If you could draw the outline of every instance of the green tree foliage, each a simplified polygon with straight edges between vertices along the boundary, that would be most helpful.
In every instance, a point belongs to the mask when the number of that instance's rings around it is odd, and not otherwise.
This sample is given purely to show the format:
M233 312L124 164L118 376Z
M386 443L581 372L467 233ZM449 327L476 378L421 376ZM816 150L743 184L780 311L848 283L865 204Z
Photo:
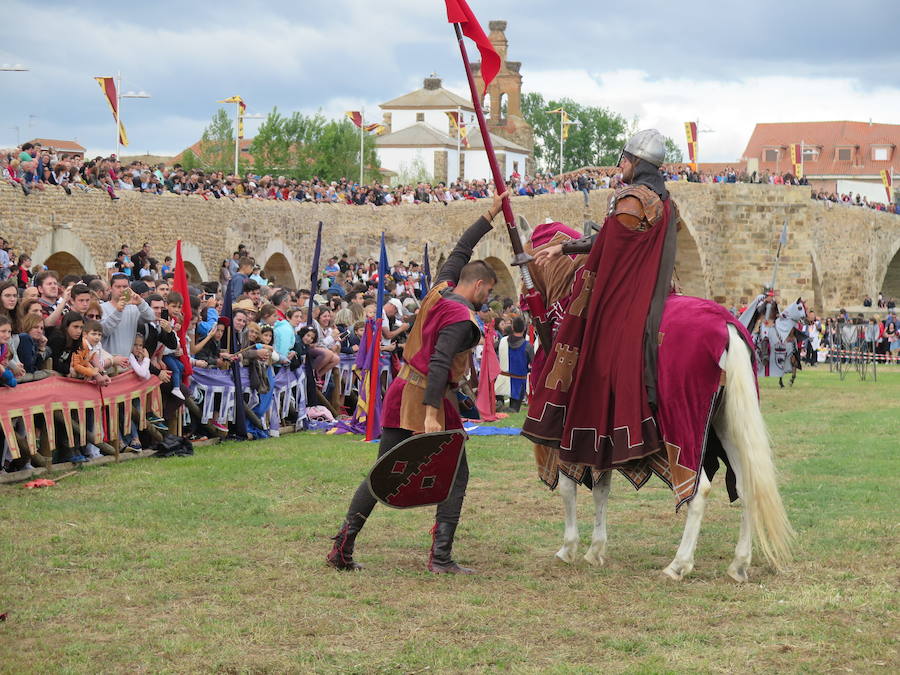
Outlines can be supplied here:
M233 171L235 147L234 122L224 108L219 108L202 134L199 149L200 158L204 167L211 170Z
M525 119L533 128L535 140L534 157L539 170L554 173L559 172L560 128L560 115L546 112L562 107L568 112L570 121L577 123L570 126L568 136L563 146L563 171L569 171L584 166L607 166L614 165L625 142L630 128L628 121L620 115L602 107L582 105L568 98L545 100L542 94L531 92L522 97L522 109Z
M680 146L676 144L672 138L666 136L665 141L666 150L665 163L682 163L684 160L683 152Z
M271 174L276 173L306 179L316 176L331 179L345 176L353 181L359 178L360 130L348 120L327 120L321 113L306 115L297 112L285 117L275 108L269 114L257 133L250 147L250 153L254 158L254 171L261 174ZM378 160L373 135L364 133L365 181L377 179Z
M190 170L200 167L200 161L192 150L188 147L182 154L180 163L185 170Z

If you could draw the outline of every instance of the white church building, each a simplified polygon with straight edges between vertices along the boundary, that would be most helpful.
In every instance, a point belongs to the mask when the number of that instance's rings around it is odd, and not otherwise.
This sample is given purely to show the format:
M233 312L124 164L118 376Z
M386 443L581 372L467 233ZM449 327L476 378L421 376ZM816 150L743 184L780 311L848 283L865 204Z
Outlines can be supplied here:
M459 177L469 180L490 179L491 174L471 101L443 88L441 80L433 75L425 79L422 88L381 104L383 123L388 131L375 139L381 167L397 174L401 180L424 171L430 181L450 183ZM494 134L490 134L502 173L506 179L514 173L525 174L526 160L531 154L528 148ZM447 114L459 112L468 130L468 148L459 143L454 125Z

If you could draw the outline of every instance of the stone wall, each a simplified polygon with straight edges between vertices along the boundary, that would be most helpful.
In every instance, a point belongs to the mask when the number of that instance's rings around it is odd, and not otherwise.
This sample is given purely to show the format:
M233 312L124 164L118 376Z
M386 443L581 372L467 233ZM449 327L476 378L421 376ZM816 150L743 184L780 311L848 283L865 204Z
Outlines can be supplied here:
M421 260L425 242L429 242L433 265L450 251L459 233L487 209L488 201L376 208L275 202L216 200L171 195L153 196L125 192L114 203L103 192L65 194L56 188L26 196L4 183L0 187L0 234L13 241L16 251L31 252L35 262L45 262L52 254L68 253L53 260L77 260L86 271L101 273L123 241L134 248L149 240L157 258L173 252L176 238L183 238L185 257L203 278L216 278L218 268L239 243L246 243L259 262L277 276L289 274L296 285L306 287L317 221L324 221L323 256L347 252L353 259L377 256L380 232L385 231L389 260ZM677 273L686 292L711 297L730 306L753 296L772 277L772 260L784 219L788 222L789 240L782 255L777 282L785 297L805 296L819 310L858 304L865 293L876 294L888 273L900 245L900 217L868 210L811 202L806 189L755 185L707 185L678 183L669 185L686 225L678 237ZM602 223L609 191L591 192L590 206L586 211L581 193L513 198L513 210L534 226L548 219L562 221L581 231L585 217ZM486 258L501 272L501 286L512 289L519 276L506 264L510 257L508 238L498 217L496 230L479 245L475 256Z

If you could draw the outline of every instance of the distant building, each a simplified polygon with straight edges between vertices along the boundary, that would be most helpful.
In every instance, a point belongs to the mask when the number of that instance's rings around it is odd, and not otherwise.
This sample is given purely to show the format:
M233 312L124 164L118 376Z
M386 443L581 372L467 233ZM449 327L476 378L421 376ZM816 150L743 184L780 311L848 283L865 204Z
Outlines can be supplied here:
M425 79L422 88L382 104L383 123L389 132L376 138L376 146L381 166L402 175L413 173L422 167L430 179L440 182L454 181L458 176L467 179L490 179L490 172L478 126L473 120L474 109L469 99L465 99L443 88L439 78L433 76ZM530 155L529 149L491 133L491 137L504 178L515 172L524 172L526 160ZM447 113L461 113L468 132L468 147L457 140L457 134Z
M60 158L64 155L75 157L83 158L86 150L85 148L75 141L43 138L36 138L28 141L34 145L40 144L43 149L50 150Z
M900 170L900 156L897 151L900 141L900 125L845 121L826 122L764 123L757 124L744 152L743 159L747 164L747 170L783 174L793 170L789 153L790 144L802 144L804 174L812 186L830 192L859 194L872 201L884 202L886 198L880 174L881 170Z
M424 80L422 88L381 104L384 125L389 132L376 138L376 146L382 168L404 175L423 168L431 180L442 182L454 181L458 176L469 180L491 178L489 166L471 100L443 88L441 79L433 75ZM501 170L506 179L514 173L523 174L531 171L533 136L531 128L521 116L521 86L520 63L506 61L507 43L505 35L506 21L491 21L489 38L502 58L501 69L489 88L485 103L490 109L486 112L488 127ZM468 148L458 142L457 133L447 113L459 112L468 130ZM477 87L484 88L480 76L480 64L476 63L473 67Z

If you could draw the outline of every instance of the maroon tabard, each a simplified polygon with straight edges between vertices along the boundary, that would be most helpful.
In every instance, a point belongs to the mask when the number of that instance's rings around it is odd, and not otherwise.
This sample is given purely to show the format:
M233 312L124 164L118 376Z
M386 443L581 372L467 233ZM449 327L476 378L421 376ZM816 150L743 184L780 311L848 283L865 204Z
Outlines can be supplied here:
M607 218L592 248L586 264L577 271L565 314L531 398L522 434L538 443L559 448L561 460L607 469L659 451L663 446L643 382L644 333L672 211L670 201L665 200L663 217L657 225L645 231L633 230L625 226L613 215Z

